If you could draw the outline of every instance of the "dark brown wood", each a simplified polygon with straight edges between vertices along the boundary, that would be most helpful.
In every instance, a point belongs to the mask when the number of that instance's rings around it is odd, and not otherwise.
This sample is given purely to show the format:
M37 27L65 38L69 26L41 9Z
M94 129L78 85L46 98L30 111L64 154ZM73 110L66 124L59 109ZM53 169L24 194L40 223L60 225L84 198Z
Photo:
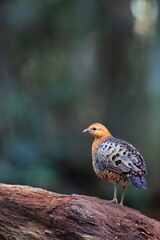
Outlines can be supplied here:
M53 239L58 240L106 240L119 239L128 240L132 239L138 240L143 239L153 240L160 239L160 222L149 218L137 211L124 206L117 205L113 203L93 197L76 195L63 195L36 188L25 186L0 184L0 240L35 240L40 239L45 240L49 240Z

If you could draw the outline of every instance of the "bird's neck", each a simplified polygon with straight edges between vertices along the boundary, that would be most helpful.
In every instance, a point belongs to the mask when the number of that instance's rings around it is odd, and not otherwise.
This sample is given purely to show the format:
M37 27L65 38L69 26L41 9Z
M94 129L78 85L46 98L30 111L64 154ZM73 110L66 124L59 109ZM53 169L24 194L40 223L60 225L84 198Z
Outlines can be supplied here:
M108 135L110 136L105 136L97 138L95 136L95 138L92 144L92 157L96 151L99 144L105 139L106 139L112 135Z

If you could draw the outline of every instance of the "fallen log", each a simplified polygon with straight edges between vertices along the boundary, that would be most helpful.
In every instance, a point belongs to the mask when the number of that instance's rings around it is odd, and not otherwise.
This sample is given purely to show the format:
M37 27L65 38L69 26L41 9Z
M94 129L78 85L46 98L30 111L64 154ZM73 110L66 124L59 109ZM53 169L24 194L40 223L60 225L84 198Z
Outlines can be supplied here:
M64 195L51 192L42 189L25 186L0 184L0 240L35 240L39 239L46 240L110 240L114 239L129 240L133 239L138 240L156 240L160 239L160 222L145 216L137 211L124 206L119 205L94 197L75 195Z

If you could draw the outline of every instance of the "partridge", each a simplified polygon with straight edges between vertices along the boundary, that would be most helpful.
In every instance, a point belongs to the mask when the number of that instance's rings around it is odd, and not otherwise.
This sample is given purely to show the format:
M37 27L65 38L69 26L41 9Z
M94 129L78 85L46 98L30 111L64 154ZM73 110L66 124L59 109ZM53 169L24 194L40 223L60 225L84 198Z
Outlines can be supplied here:
M147 187L145 176L147 174L146 165L142 155L138 152L136 148L126 141L115 138L111 135L108 129L103 125L99 123L94 123L82 132L85 133L89 133L95 137L92 146L92 162L95 173L103 180L107 181L114 184L114 194L112 202L118 203L117 198L117 185L122 186L122 194L120 204L123 205L124 196L126 188L131 184L137 188L141 188L146 189Z

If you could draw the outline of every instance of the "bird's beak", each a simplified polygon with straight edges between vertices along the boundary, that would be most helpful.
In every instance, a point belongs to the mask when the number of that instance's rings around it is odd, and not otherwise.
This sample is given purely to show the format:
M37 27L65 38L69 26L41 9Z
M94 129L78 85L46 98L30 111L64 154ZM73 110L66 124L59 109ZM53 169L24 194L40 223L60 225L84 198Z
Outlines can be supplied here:
M91 131L89 129L85 129L85 131L84 129L82 133L89 133Z

